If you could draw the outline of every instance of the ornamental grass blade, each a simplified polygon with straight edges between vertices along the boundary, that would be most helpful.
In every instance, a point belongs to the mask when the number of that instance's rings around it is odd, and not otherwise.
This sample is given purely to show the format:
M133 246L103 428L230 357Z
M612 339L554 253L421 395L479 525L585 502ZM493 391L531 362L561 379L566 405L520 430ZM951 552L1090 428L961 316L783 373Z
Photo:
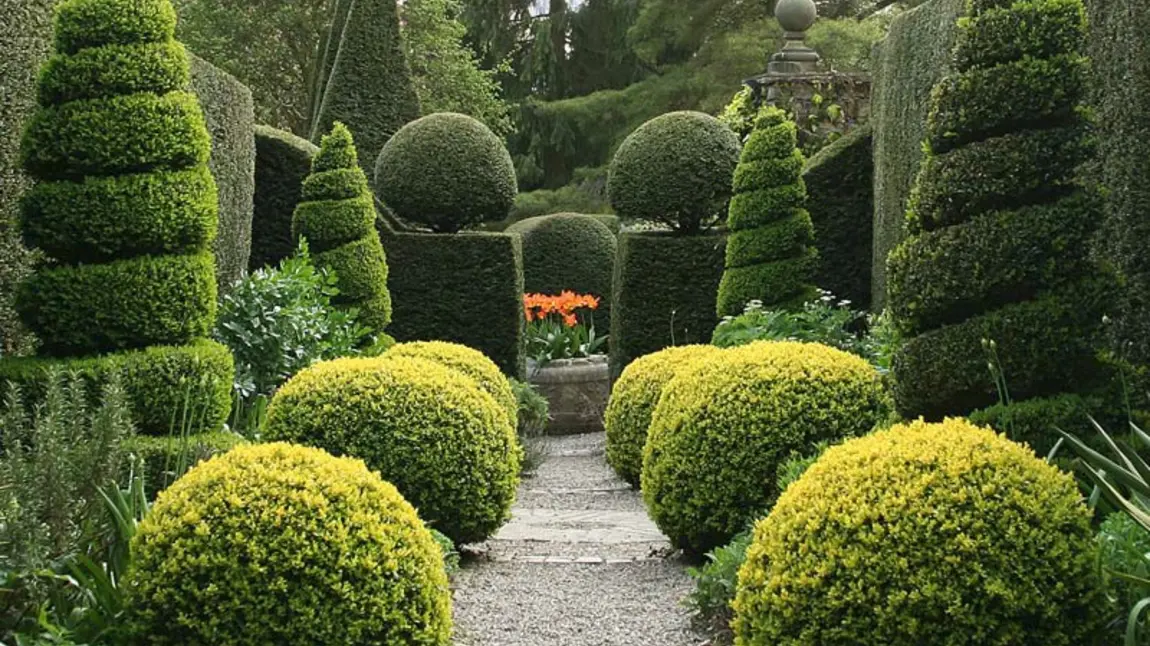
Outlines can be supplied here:
M1127 620L1127 627L1125 637L1125 642L1126 646L1137 646L1138 642L1137 640L1139 621L1142 614L1147 608L1150 608L1150 598L1144 598L1137 603L1131 610Z
M1088 417L1090 422L1103 438L1114 453L1125 463L1127 470L1131 471L1135 471L1135 467L1112 438L1098 422L1092 416Z

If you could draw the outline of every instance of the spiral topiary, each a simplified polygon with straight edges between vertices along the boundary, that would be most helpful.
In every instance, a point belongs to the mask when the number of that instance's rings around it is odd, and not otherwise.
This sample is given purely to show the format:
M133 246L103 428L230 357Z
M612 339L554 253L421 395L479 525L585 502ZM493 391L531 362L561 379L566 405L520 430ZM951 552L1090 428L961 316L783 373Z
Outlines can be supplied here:
M754 128L743 150L733 181L734 195L730 202L725 270L718 292L717 309L719 316L739 315L749 301L757 300L774 309L800 306L818 295L812 283L817 267L817 253L813 245L814 230L809 213L805 210L806 188L801 175L805 160L797 145L796 126L780 108L768 107L756 118Z
M481 122L469 116L453 113L435 113L409 123L400 129L383 147L375 165L375 189L381 200L403 220L443 233L452 233L481 222L502 220L508 216L517 193L517 180L511 157L502 141Z
M719 348L707 344L672 347L641 357L627 366L613 385L604 418L606 437L606 460L618 475L635 488L640 484L643 452L647 439L652 416L664 387L678 372L697 360L706 360L720 352Z
M883 418L883 393L879 377L873 368L859 357L826 346L792 342L757 342L704 357L679 370L663 390L653 414L644 451L641 480L644 498L651 516L676 547L700 554L726 543L775 501L777 468L794 451L803 452L819 441L833 441L870 431Z
M358 157L350 131L341 123L336 122L330 134L323 137L319 151L312 161L312 172L303 182L302 200L295 208L292 223L293 235L308 239L315 267L333 270L337 276L339 293L333 300L335 304L356 309L358 321L379 335L391 320L391 300L387 286L388 270L385 253L375 226L376 210L366 176L358 164Z
M1006 380L1013 400L1047 400L1052 411L1062 407L1067 392L1085 394L1096 389L1104 373L1095 358L1103 316L1114 300L1116 281L1093 262L1090 253L1092 236L1103 218L1100 196L1076 183L1076 168L1091 155L1087 118L1081 106L1089 62L1080 53L1086 31L1082 0L972 0L959 26L952 73L935 86L927 129L927 151L907 214L911 235L888 258L888 297L895 322L907 340L893 361L898 409L904 416L936 419L994 405L1000 396L988 368L984 340L995 341L993 362ZM1052 439L1047 430L1022 439L1047 447Z
M459 544L483 541L507 520L517 487L521 453L515 429L504 408L464 374L430 360L385 355L378 358L341 359L316 364L293 377L275 394L268 410L265 436L270 439L291 441L322 448L335 454L359 457L396 487L419 511L426 522Z
M387 357L406 357L429 360L460 372L472 380L484 391L491 395L499 405L503 407L515 426L518 422L518 401L510 382L495 363L481 352L461 344L438 341L423 341L398 344L391 347L387 352Z
M740 142L731 129L711 116L696 112L673 112L655 118L642 125L624 140L612 160L608 180L608 191L611 204L620 217L663 224L684 233L698 232L723 216L730 198L732 180L739 158Z
M319 450L277 443L240 447L200 464L162 493L132 540L133 561L126 586L126 626L133 644L170 645L313 644L318 646L356 644L450 644L451 600L441 550L412 507L396 490L358 460L333 457Z
M1096 575L1091 517L1072 478L1040 460L1030 450L958 418L939 424L918 422L897 426L830 449L782 495L768 517L758 523L744 564L739 573L734 626L739 646L786 644L792 646L918 646L922 644L1009 644L1021 646L1073 646L1091 643L1099 625L1096 602L1101 601Z

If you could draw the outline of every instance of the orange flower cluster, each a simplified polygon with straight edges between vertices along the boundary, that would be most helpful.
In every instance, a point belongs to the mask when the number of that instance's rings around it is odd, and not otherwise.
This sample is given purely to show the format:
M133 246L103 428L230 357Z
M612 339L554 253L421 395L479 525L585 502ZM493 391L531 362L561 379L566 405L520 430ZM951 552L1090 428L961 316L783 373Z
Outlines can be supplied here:
M597 309L600 301L598 297L587 294L576 294L568 289L559 295L529 294L524 294L524 302L526 317L528 322L535 320L541 321L551 314L557 314L567 327L574 327L579 323L574 311L583 308L593 310Z

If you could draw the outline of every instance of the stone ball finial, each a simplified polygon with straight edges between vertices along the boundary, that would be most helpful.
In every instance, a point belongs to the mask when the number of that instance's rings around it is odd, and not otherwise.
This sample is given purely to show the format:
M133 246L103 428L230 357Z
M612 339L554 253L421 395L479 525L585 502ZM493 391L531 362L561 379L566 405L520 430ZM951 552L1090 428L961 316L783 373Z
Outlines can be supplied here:
M788 32L805 32L812 26L817 18L817 9L814 0L778 0L775 6L775 16L780 25Z

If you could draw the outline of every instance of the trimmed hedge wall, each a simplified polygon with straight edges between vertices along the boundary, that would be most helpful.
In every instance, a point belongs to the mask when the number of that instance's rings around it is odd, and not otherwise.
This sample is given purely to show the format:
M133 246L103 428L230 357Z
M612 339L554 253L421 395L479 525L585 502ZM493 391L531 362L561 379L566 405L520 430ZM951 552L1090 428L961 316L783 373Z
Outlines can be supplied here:
M255 129L256 164L255 169L255 188L251 253L248 267L252 271L267 266L276 266L295 252L298 242L290 229L295 208L302 199L301 186L310 171L312 160L319 148L310 142L287 132L258 124Z
M200 100L212 138L212 147L209 165L218 188L219 204L219 225L214 247L217 282L221 294L228 292L234 283L240 279L248 265L251 250L255 172L254 107L251 91L237 79L196 56L191 55L191 88Z
M877 46L873 58L874 78L871 97L872 113L874 169L874 212L871 284L872 308L880 309L886 304L886 263L888 254L905 236L905 216L910 195L921 161L932 88L945 72L957 33L956 23L963 10L964 0L931 0L921 6L901 15L892 22L887 38Z
M721 232L687 237L663 232L654 233L626 232L619 236L612 299L612 322L610 336L611 373L614 378L634 359L667 347L697 343L709 343L718 319L716 315L716 296L723 272L727 239Z
M391 267L389 285L393 303L393 322L387 331L398 341L438 340L454 342L479 350L490 358L509 376L520 377L525 373L523 296L524 288L522 245L519 236L500 233L422 234L418 233L396 233L385 229L381 231Z
M820 255L819 269L816 275L816 285L850 301L856 309L864 310L870 308L873 242L874 184L873 133L871 124L856 128L818 153L808 161L802 175L808 190L807 208L814 226L815 245Z

